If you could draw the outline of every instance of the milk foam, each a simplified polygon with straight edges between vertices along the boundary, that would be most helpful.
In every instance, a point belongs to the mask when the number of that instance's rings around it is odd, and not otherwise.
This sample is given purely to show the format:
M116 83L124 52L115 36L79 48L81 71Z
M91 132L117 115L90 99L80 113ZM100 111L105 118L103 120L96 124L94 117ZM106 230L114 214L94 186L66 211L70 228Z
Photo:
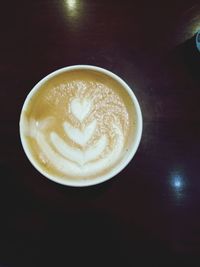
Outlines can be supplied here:
M70 104L70 108L72 113L78 120L82 122L87 116L91 109L91 101L87 100L88 99L84 99L81 101L80 99L76 98L72 100Z
M70 138L76 143L83 146L83 145L87 144L87 143L93 135L95 131L96 127L96 120L95 120L89 124L84 128L86 129L80 130L76 128L75 128L67 122L64 122L64 128L65 132L69 137Z
M46 158L46 163L50 163L59 171L64 174L82 176L87 176L92 175L99 171L108 167L119 158L123 148L124 140L123 135L121 131L115 124L113 127L116 137L116 142L114 148L103 158L96 159L102 152L106 148L107 142L106 137L102 136L101 138L95 146L83 151L70 147L60 138L55 133L51 133L51 142L48 142L43 134L40 132L34 137L41 150L42 154L43 162ZM55 146L56 152L54 149Z
M80 165L84 165L87 162L97 159L100 154L104 151L108 143L107 137L104 134L90 149L90 147L84 150L77 148L73 148L70 146L61 138L57 134L53 132L50 136L51 142L58 153L68 160L75 162Z

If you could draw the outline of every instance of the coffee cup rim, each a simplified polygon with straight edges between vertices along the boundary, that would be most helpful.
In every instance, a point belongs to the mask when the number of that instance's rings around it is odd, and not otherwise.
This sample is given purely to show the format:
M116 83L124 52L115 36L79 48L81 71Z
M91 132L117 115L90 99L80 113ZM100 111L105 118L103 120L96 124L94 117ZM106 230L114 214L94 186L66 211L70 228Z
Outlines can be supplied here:
M77 187L84 187L89 186L96 185L111 179L120 173L130 162L133 158L137 150L141 140L142 134L143 125L142 114L140 106L138 101L134 93L127 83L121 78L117 75L111 71L104 68L92 65L71 65L73 66L68 66L60 68L54 71L47 75L38 82L31 90L26 97L21 112L20 116L19 125L20 139L25 153L31 163L37 171L50 180L63 185ZM112 170L106 174L102 176L90 179L68 179L51 175L44 171L35 160L32 155L27 145L26 144L24 136L22 132L23 124L23 117L22 115L28 105L31 98L40 88L42 84L43 84L53 77L64 72L74 70L82 70L84 69L98 71L105 74L109 76L121 84L123 88L127 91L132 101L135 108L136 114L137 125L136 129L137 131L134 139L135 141L131 145L130 151L125 161L120 162L118 166L117 166Z

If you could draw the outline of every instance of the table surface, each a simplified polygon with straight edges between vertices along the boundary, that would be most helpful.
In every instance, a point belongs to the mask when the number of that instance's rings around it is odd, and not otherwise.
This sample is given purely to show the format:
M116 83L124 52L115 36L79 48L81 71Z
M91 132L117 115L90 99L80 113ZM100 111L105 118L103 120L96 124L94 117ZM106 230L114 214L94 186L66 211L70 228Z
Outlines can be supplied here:
M92 0L46 0L20 1L2 1L0 11L0 78L1 82L0 95L1 130L0 179L0 267L16 266L121 266L200 266L200 105L200 57L194 46L194 35L200 25L200 2L195 0L153 1L134 0L130 1ZM134 158L125 170L109 181L96 186L83 188L73 188L60 185L50 181L38 173L27 160L20 142L18 125L21 108L25 98L32 87L43 77L56 69L75 64L89 64L103 67L116 73L128 83L138 98L142 109L144 125L141 143Z

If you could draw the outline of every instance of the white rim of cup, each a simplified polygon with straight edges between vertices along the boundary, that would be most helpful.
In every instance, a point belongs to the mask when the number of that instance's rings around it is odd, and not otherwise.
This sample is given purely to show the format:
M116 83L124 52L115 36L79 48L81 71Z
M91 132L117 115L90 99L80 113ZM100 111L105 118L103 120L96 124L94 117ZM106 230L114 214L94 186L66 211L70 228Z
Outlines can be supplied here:
M69 66L61 68L49 74L39 81L32 89L27 96L22 107L19 124L20 134L21 143L25 153L31 163L35 168L38 171L44 176L52 181L59 183L59 184L76 187L82 187L96 185L111 179L122 171L130 162L134 156L138 148L141 139L143 126L141 109L138 101L135 95L131 89L125 81L124 81L118 76L112 72L103 68L91 65L72 65L74 66ZM22 126L23 122L22 115L28 105L31 98L40 88L46 81L55 76L66 71L76 70L78 69L86 69L91 70L98 71L105 74L109 76L121 84L123 88L127 91L135 107L136 113L136 121L137 119L136 126L137 124L136 130L137 130L135 138L135 142L131 144L130 151L125 161L123 159L118 166L117 166L105 175L99 177L88 179L73 179L75 180L63 178L48 174L37 164L26 144L24 136L22 132Z

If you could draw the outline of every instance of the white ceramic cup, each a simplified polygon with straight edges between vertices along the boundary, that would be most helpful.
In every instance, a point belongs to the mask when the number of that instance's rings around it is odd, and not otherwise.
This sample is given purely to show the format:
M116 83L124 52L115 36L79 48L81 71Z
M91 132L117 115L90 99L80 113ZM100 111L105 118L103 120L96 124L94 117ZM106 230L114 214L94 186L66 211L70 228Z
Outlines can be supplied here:
M20 136L22 145L26 155L34 167L43 175L53 181L65 185L79 187L95 185L101 183L110 179L115 176L121 171L125 168L132 159L136 152L140 142L142 133L142 115L140 107L137 99L133 92L127 84L118 76L110 71L99 67L88 65L75 65L73 66L65 67L57 70L51 73L45 77L35 85L26 98L21 112L19 125L20 129ZM104 74L112 78L118 82L128 93L130 97L135 108L136 114L136 126L133 141L129 148L129 153L126 153L126 156L120 162L117 166L103 176L90 179L73 179L75 180L70 179L62 178L52 175L50 175L43 170L38 164L32 155L32 154L26 143L24 134L23 133L23 126L25 123L22 115L27 109L29 105L31 99L34 94L39 90L40 90L41 86L51 78L56 76L61 73L66 72L73 70L81 70L83 69L93 70Z

